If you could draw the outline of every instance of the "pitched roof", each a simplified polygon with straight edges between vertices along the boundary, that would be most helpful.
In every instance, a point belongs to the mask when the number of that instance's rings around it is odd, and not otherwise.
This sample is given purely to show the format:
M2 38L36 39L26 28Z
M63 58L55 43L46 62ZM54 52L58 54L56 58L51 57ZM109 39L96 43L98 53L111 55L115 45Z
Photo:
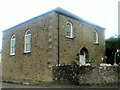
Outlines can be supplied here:
M80 20L86 23L94 26L102 29L104 30L106 29L102 27L87 21L80 17L66 10L59 7L57 7L57 8L52 11L54 11L62 14L70 17L75 19Z
M102 29L104 30L106 29L102 27L87 21L76 15L66 10L59 7L58 7L54 9L45 13L33 18L19 24L8 29L3 31L4 32L11 29L16 27L27 22L42 16L52 12L56 12L70 17L75 19L80 20L88 24Z

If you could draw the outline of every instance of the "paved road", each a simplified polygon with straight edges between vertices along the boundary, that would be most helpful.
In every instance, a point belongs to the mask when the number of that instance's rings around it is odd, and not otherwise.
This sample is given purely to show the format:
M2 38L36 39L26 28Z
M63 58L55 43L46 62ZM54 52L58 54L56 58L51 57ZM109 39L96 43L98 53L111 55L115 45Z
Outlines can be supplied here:
M88 86L90 85L85 86L71 85L67 85L63 84L59 85L61 84L46 84L32 85L28 85L18 84L8 83L2 82L2 79L0 74L0 90L2 86L2 88L118 88L118 85L116 85L110 86L112 85L108 86Z
M61 84L63 85L57 84L46 84L32 85L28 85L18 84L6 83L2 83L2 88L118 88L118 85L110 86L88 86L90 85L85 86L71 85L65 85ZM0 83L1 83L1 82L0 81Z

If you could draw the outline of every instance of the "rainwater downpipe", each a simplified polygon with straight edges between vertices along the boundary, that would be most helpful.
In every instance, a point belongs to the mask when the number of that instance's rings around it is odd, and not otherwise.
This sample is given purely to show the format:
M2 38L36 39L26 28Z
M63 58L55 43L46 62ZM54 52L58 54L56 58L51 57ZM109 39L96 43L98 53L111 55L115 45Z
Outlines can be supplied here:
M58 19L58 66L59 64L59 53L60 55L59 51L60 52L59 42L60 44L59 37L59 13L57 13Z

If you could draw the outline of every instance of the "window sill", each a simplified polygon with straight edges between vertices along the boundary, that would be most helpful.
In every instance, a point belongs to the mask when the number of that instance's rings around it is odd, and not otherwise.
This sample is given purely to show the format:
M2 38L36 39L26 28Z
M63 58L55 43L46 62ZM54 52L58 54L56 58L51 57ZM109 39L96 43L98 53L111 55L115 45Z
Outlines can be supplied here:
M15 54L10 54L10 56L15 56Z
M95 45L99 45L99 43L94 42Z
M24 51L23 55L24 54L30 54L31 52L30 51L28 52Z
M66 36L66 38L73 39L73 37Z

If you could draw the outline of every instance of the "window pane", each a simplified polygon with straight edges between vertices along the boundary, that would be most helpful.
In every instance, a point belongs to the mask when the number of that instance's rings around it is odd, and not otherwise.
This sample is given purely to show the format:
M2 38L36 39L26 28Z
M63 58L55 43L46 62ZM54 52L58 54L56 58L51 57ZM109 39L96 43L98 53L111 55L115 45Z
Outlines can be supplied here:
M11 55L15 55L16 43L16 38L14 34L11 39Z
M31 32L29 31L27 31L25 37L26 37L25 44L25 51L29 52L31 49Z
M26 51L30 51L31 46L32 45L28 44L26 46Z
M96 30L94 33L94 42L97 43L98 43L98 34Z
M31 33L28 29L28 31L26 31L26 36L27 34L31 34Z
M31 42L31 35L27 36L26 37L26 42L27 44Z
M71 28L68 24L67 31L67 36L70 36L71 30Z
M13 46L12 50L12 54L16 55L15 54L15 48Z
M12 39L15 39L15 35L14 36L13 34Z
M70 36L68 37L72 36L72 27L70 23L68 23L67 26L67 36Z
M15 47L15 40L12 40L12 47Z
M67 35L68 36L70 36L70 32L68 30Z

